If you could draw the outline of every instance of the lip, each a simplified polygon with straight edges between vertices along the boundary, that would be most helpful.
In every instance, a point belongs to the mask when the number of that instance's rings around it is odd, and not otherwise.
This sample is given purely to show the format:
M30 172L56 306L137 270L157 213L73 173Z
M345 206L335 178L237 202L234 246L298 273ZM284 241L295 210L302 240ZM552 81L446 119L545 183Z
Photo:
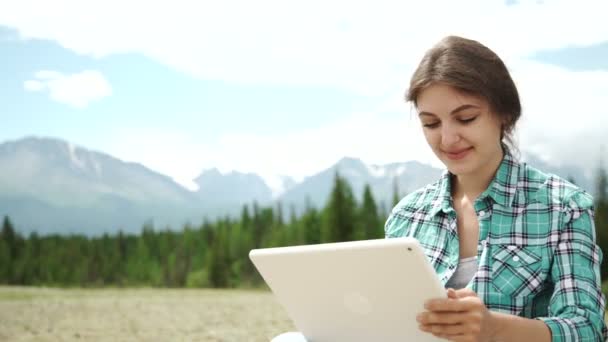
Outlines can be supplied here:
M465 149L454 151L443 151L447 157L451 160L458 160L462 159L468 155L469 153L473 148L474 147L470 147Z

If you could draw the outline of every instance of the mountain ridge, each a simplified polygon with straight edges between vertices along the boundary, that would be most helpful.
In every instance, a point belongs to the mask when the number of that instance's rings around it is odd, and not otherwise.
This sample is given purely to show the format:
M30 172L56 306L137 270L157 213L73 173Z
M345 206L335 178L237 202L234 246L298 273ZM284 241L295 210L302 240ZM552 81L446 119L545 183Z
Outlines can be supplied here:
M255 202L262 206L281 204L287 208L292 207L300 214L310 203L318 208L326 204L336 172L348 180L356 197L360 202L365 184L369 184L377 202L383 212L390 210L395 180L400 191L400 196L436 180L441 173L440 169L414 161L388 163L383 165L367 164L355 157L344 157L331 166L298 182L288 176L277 176L277 183L270 186L265 178L254 173L234 171L222 173L216 168L203 170L194 180L199 187L196 191L189 190L169 177L135 162L124 161L103 152L93 150L56 138L30 136L0 143L0 206L0 215L8 215L23 232L98 234L117 231L138 232L144 223L152 221L156 226L178 228L187 222L198 223L205 219L239 215L243 205ZM552 171L551 165L545 164L537 166Z

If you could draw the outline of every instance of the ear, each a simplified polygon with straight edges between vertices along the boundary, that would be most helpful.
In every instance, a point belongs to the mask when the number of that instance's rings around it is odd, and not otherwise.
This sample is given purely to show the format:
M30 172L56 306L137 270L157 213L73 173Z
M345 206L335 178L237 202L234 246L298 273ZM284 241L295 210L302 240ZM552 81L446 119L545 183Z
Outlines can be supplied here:
M500 124L500 141L502 141L503 140L506 133L506 128L504 128L509 126L509 117L505 115L502 115L494 114L496 119L497 119Z
M510 115L499 115L499 120L501 124L501 130L505 131L505 127L512 125L512 116Z

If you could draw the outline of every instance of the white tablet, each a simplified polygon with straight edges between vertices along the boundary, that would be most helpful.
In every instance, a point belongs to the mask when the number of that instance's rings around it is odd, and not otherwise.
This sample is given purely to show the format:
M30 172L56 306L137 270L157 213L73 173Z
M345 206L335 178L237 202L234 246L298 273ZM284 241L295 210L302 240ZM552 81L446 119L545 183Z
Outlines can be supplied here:
M384 239L252 250L248 255L297 328L311 342L336 341L441 341L432 335L419 330L415 315L424 311L423 304L428 299L446 297L446 292L418 242L412 238Z

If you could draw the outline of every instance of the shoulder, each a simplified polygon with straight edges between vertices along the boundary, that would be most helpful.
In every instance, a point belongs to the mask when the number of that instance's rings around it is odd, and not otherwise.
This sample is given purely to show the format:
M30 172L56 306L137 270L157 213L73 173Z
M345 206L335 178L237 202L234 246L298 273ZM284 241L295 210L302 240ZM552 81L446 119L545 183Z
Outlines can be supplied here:
M410 212L414 212L431 205L437 201L441 197L442 183L443 178L416 190L408 194L398 202L392 210L391 215L398 214L402 214Z
M583 189L576 185L554 174L542 171L525 163L522 162L518 182L518 193L516 198L516 202L539 203L564 211L582 209L593 209L593 197Z
M442 178L433 183L429 184L410 193L399 201L392 210L385 224L385 232L387 237L396 236L402 236L405 232L404 230L408 224L416 215L420 216L419 219L423 220L434 206L440 205L442 196Z

